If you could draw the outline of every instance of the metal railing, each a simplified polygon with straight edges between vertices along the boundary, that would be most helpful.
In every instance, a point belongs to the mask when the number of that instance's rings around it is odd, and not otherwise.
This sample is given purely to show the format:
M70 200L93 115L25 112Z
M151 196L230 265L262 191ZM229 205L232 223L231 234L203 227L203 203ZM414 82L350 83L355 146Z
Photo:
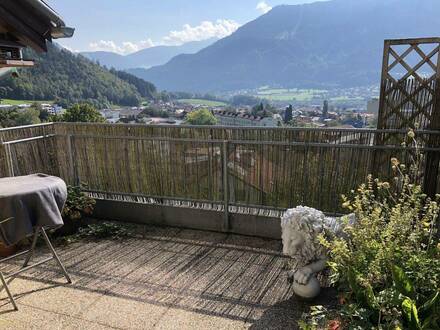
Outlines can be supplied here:
M341 213L340 196L348 193L362 183L371 172L385 180L393 176L389 162L390 158L397 157L403 162L409 161L415 149L401 146L406 137L406 131L398 130L315 129L166 126L55 123L0 131L2 142L0 153L0 176L44 172L62 177L69 184L86 183L88 192L98 198L149 204L158 204L218 210L224 212L226 226L230 211L263 215L278 215L286 208L302 205L314 207L329 213ZM439 141L440 133L431 131L416 132L422 161L427 153L440 152L438 145L428 145L426 141ZM376 145L375 141L382 140L387 144ZM439 180L437 175L429 180ZM421 169L421 178L426 170Z

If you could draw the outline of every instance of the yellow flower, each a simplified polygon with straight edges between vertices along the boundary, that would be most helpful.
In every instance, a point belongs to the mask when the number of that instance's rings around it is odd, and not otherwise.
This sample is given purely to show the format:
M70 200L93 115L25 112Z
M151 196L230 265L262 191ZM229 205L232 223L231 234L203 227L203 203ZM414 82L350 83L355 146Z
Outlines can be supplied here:
M412 139L416 138L415 137L415 133L413 129L410 129L408 132L408 137Z
M391 159L391 164L394 166L398 166L400 163L398 159L394 157L392 158Z
M385 189L390 189L390 184L387 182L383 182L382 187Z

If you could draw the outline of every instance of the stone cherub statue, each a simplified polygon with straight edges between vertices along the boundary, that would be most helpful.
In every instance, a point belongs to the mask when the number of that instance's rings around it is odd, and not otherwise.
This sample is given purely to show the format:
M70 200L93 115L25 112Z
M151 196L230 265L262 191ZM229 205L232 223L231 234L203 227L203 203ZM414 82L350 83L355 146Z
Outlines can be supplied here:
M325 269L327 260L325 249L319 244L317 236L327 231L335 235L339 235L340 229L337 219L327 217L321 212L312 208L300 206L296 208L287 210L281 219L283 250L284 254L290 256L288 277L293 283L293 289L298 296L305 298L313 298L319 295L321 287L316 275Z

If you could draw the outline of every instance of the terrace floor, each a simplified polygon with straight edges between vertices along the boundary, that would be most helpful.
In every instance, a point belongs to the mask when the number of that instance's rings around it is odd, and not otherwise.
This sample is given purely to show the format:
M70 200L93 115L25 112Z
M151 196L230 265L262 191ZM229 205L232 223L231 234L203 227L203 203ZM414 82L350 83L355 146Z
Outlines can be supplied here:
M333 301L334 292L328 289L315 301L309 303L296 299L283 271L284 258L280 255L281 245L280 241L226 234L181 229L147 226L144 235L118 240L84 240L64 246L58 246L57 250L74 282L68 286L52 261L21 275L11 283L12 292L16 295L19 311L13 311L4 291L0 291L0 329L11 329L240 329L244 328L259 329L274 329L297 328L297 320L310 304L327 304ZM39 247L35 260L42 259L48 253L44 247ZM15 264L7 264L6 268L12 268Z

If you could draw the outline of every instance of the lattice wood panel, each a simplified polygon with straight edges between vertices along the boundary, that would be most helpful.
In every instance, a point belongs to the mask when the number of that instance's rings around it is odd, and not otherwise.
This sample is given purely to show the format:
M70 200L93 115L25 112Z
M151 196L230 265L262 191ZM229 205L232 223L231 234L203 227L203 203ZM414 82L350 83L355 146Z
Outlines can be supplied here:
M422 38L424 39L385 40L382 72L380 106L378 128L385 129L404 129L408 128L431 129L440 129L440 112L438 108L440 68L439 62L440 46L440 38Z
M411 39L385 40L384 46L380 103L378 125L378 129L395 129L440 130L440 38L419 38ZM424 164L424 189L426 193L432 196L437 192L437 186L439 170L440 156L438 152L429 152L425 155ZM425 147L438 147L440 142L437 136L430 135L420 143ZM403 141L396 141L392 139L392 135L385 135L375 140L375 145L396 144ZM380 169L388 159L384 159L383 155L376 152L373 158L373 169Z

